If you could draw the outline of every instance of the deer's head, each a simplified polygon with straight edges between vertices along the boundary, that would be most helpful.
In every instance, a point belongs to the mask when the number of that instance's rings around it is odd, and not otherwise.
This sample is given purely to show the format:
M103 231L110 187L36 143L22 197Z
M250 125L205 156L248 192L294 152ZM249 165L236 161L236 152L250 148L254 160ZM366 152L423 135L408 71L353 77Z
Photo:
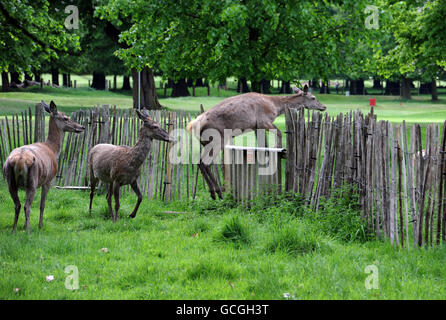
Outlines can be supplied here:
M174 139L170 137L168 132L163 129L158 123L151 119L146 109L141 110L143 111L135 110L139 118L139 119L143 121L143 129L142 133L146 135L148 137L152 139L155 139L168 142L172 142L175 140Z
M308 89L309 89L307 85L305 85L303 90L300 89L296 87L293 87L293 91L295 94L294 96L296 100L296 102L299 106L297 107L302 107L302 106L308 109L318 110L320 111L324 111L326 110L326 106L319 102L314 95L309 92Z
M84 131L85 127L72 120L68 117L62 112L58 111L56 106L54 102L52 101L51 100L49 107L45 102L41 101L41 103L44 107L45 111L49 113L51 118L55 121L56 126L61 130L65 132L71 132L80 133Z

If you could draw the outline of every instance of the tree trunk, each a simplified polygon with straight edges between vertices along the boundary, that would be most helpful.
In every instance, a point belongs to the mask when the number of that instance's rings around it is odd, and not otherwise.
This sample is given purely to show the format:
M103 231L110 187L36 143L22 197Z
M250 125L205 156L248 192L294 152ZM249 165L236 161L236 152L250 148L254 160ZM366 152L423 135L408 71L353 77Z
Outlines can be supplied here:
M438 101L438 95L436 79L434 79L433 78L431 87L432 89L432 101Z
M2 92L5 92L9 90L9 84L8 73L6 72L2 72Z
M148 109L161 109L162 107L158 100L155 84L153 70L147 67L140 71L140 78L141 82L138 86L138 72L136 68L132 68L133 92L133 107L138 109L138 102L140 102L140 107ZM138 97L138 91L139 93L139 100Z
M256 92L260 93L261 91L261 85L260 81L251 80L250 83L251 81L251 90L252 92Z
M64 72L62 76L63 84L61 84L65 87L66 87L70 86L68 84L68 75L65 73ZM95 84L95 77L93 73L93 87Z
M27 80L32 81L32 75L25 73L24 79Z
M117 77L116 73L113 77L113 90L115 91L117 88Z
M39 70L34 70L33 73L34 73L34 77L36 82L41 82L41 74Z
M262 79L260 83L260 89L261 93L266 94L270 94L271 92L271 82L269 80L263 79Z
M248 85L247 80L245 77L243 77L239 79L237 85L237 92L241 93L245 93L250 92L250 89Z
M204 83L202 78L200 78L196 79L196 81L195 86L198 87L206 87L206 84Z
M20 74L19 76L19 73L15 72L10 72L11 79L11 83L20 84L21 82L19 78Z
M282 94L291 94L292 92L290 84L290 81L282 81L281 87L279 93Z
M394 95L399 96L400 94L400 82L398 81L391 81L387 80L386 82L385 95Z
M330 93L330 89L328 85L324 82L322 82L322 85L320 89L320 93L323 94L328 94Z
M410 100L411 98L411 80L403 77L401 85L401 95L402 99L406 100Z
M100 71L98 72L94 71L93 74L93 80L91 86L91 87L96 89L97 90L105 90L106 84L105 85L106 79L104 72Z
M59 85L59 72L58 68L51 68L51 74L52 80L51 78L51 83L55 85Z
M376 79L374 79L373 82L373 89L383 89L383 87L380 80Z
M349 87L350 95L362 95L365 93L364 88L364 81L363 79L360 79L356 80L350 80L350 85Z
M432 92L432 83L430 82L426 82L428 83L421 83L419 91L420 94L431 94Z
M130 85L130 79L129 81L130 77L125 75L124 75L123 79L123 83L122 90L130 90L132 89Z
M314 89L312 90L319 88L320 87L319 82L319 80L315 79L314 78L311 82L310 87Z
M67 77L68 87L72 87L71 78L71 74L69 73L68 72Z
M172 90L171 97L183 97L190 96L190 92L188 90L187 84L185 79L183 77L181 80L180 78L177 82L173 82L172 86Z

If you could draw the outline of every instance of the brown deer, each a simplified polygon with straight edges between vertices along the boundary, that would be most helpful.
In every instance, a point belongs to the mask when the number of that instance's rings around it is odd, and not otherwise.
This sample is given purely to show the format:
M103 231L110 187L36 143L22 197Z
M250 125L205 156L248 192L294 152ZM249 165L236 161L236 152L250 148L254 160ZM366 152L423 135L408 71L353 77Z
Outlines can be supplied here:
M135 217L140 204L142 200L142 196L137 181L140 174L140 169L150 150L152 145L152 139L171 142L172 140L168 133L157 123L150 118L146 109L140 112L136 110L138 117L143 121L143 125L139 131L137 143L132 147L126 146L117 146L110 144L99 144L95 146L89 151L88 160L91 187L89 211L91 211L94 194L96 186L99 181L109 184L108 192L106 197L109 209L113 222L118 221L118 211L120 206L119 199L120 196L119 191L121 186L129 184L138 197L137 203L133 211L129 216L131 219ZM112 204L112 194L115 198L115 212L113 215Z
M13 232L15 232L21 206L17 190L22 189L26 190L26 197L24 209L25 213L25 227L30 234L30 210L37 188L42 187L41 195L39 228L42 228L46 196L51 186L52 181L58 171L57 162L62 146L64 132L82 133L85 128L79 124L71 120L63 113L58 111L55 104L52 100L49 106L42 101L41 103L46 111L50 114L48 138L45 142L40 142L20 147L13 150L7 158L3 167L3 174L8 184L9 191L15 205L15 216L13 228Z
M273 129L277 130L278 140L281 144L282 137L282 133L273 123L278 116L284 113L287 107L300 109L305 108L323 111L327 108L317 100L315 96L308 92L308 87L306 84L303 91L295 87L293 89L296 94L285 96L272 96L256 93L248 93L239 95L225 99L221 102L205 112L189 123L186 129L189 133L193 133L200 140L201 144L206 145L209 141L201 141L202 133L207 129L214 129L218 131L221 137L220 146L220 152L228 141L224 141L224 129L232 129L233 133L232 137L236 136L248 129L254 130L259 129L269 130ZM209 187L212 198L215 199L215 191L222 198L221 190L211 172L209 166L200 161L198 165Z

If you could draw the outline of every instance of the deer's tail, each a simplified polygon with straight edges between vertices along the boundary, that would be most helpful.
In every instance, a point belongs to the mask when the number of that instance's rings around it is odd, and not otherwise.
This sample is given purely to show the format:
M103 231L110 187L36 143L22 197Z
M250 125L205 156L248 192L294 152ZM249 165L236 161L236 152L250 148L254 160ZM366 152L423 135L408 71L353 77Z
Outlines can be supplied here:
M26 183L29 170L35 163L35 155L30 152L26 152L25 150L21 150L21 151L13 154L9 157L6 164L14 174L14 177L9 177L15 180L16 185L23 185Z
M189 123L186 128L186 129L189 134L194 134L199 140L200 138L200 134L203 127L205 126L206 122L206 117L202 115L199 115L198 117L190 122Z

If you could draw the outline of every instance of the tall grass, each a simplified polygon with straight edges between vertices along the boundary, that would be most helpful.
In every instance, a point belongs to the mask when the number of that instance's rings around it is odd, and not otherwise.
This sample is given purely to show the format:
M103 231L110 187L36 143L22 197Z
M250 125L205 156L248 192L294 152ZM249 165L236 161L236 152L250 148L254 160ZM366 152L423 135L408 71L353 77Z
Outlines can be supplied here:
M169 204L144 199L137 217L133 220L125 218L133 208L137 197L131 194L121 197L120 220L114 224L108 216L105 197L96 197L92 213L88 213L88 192L51 189L48 196L43 229L38 230L39 190L32 206L31 223L31 236L27 235L23 227L24 219L21 213L17 234L11 234L14 207L4 182L0 183L0 298L5 299L284 299L284 292L297 299L443 299L446 293L445 247L426 250L399 251L385 242L373 240L364 242L357 239L346 240L332 236L344 230L323 230L324 221L320 222L318 216L302 211L297 198L270 199L248 210L238 206L228 198L222 201L212 201L205 190L199 190L199 198L195 201L174 202ZM370 264L376 264L380 273L379 290L367 290L363 284L368 274L363 271ZM79 271L79 289L72 291L65 288L65 267L75 265ZM337 204L339 217L347 209L344 201ZM166 210L186 212L182 214L164 214ZM275 202L283 205L271 208L267 203ZM46 281L48 275L54 275L54 281Z

